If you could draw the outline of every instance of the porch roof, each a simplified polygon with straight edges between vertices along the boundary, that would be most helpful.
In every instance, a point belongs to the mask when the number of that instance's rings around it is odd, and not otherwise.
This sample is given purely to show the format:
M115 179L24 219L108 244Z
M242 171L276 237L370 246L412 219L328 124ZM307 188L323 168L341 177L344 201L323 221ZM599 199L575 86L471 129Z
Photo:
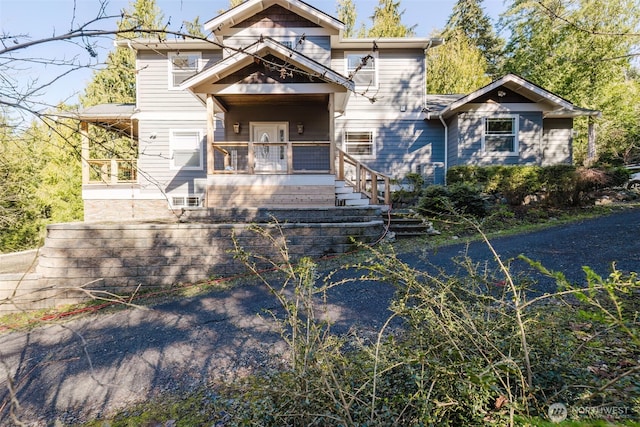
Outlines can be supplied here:
M205 30L213 32L217 38L226 33L231 27L272 6L278 5L292 11L302 17L318 25L327 29L331 32L337 34L342 32L345 26L341 21L302 1L298 0L248 0L208 21L204 25Z
M546 118L567 118L585 116L600 117L602 112L576 106L567 100L514 74L508 74L467 95L428 95L427 100L428 104L425 113L427 119L440 117L447 118L457 113L466 105L500 87L504 87L536 103L544 103L548 109L545 113Z
M263 37L256 42L229 56L184 81L179 88L190 91L204 102L205 94L222 95L251 95L278 94L283 95L333 93L336 95L336 111L344 112L349 95L355 88L354 82L347 77L316 61L268 37ZM229 75L249 66L258 60L262 61L268 54L285 61L284 69L288 72L302 72L308 77L310 82L315 80L315 83L283 83L267 84L263 83L247 84L231 84L215 85ZM317 82L329 83L329 87ZM223 107L219 106L224 112Z
M72 111L57 112L59 116L69 118L96 125L109 130L115 130L128 136L137 138L138 132L137 120L134 116L136 112L136 105L128 103L112 103L110 104L100 104Z

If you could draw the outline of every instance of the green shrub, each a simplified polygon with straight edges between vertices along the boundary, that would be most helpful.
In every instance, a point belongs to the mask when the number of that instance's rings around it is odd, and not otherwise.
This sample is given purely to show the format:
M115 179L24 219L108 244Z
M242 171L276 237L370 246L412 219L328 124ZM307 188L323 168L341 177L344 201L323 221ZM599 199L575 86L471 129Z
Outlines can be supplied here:
M465 183L456 183L446 187L441 185L432 185L427 187L423 192L417 207L419 212L426 216L460 214L468 214L477 217L482 217L486 215L488 210L488 205L485 199L476 186Z

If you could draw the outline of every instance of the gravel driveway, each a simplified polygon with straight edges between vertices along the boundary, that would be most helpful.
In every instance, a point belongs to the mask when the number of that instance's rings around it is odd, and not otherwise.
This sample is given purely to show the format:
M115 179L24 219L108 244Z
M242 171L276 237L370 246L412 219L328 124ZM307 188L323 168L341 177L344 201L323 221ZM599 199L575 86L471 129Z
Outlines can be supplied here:
M286 348L269 316L259 316L266 309L277 309L277 303L261 286L243 286L227 291L219 291L162 304L149 309L130 309L108 314L102 313L66 322L42 326L28 332L16 332L0 335L0 425L11 425L9 410L9 386L15 390L21 406L18 415L22 421L35 426L52 425L56 422L71 423L106 414L132 403L146 400L158 393L189 390L216 380L232 381L255 370L278 365ZM607 274L613 261L623 271L640 271L640 209L634 208L604 217L556 227L539 232L491 240L497 251L505 260L523 253L551 269L563 271L571 281L583 280L582 265L588 265L601 274ZM355 282L335 289L329 299L329 314L335 321L334 331L342 332L354 327L364 332L377 330L390 314L387 308L394 291L391 286L379 283ZM400 257L420 270L439 266L448 269L454 268L450 258L464 254L481 263L492 258L485 244L476 243L469 245L455 245L439 248L419 248ZM555 284L540 277L539 290L552 291ZM526 272L525 263L517 262L516 267Z

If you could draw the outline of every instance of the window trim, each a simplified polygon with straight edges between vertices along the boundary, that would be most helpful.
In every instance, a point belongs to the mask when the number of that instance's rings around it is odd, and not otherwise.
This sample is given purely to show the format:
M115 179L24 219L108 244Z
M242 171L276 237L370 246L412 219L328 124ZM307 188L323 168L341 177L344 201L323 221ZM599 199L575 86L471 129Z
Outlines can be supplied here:
M482 152L487 154L504 155L518 155L519 151L519 115L515 114L510 114L508 115L492 115L483 117L482 124ZM501 151L487 150L486 139L488 135L501 136L513 136L513 151ZM511 119L513 124L512 134L495 134L487 133L487 120L499 120L504 120Z
M201 129L195 129L192 128L188 129L170 129L169 148L170 170L181 170L200 171L204 170L204 152L203 147L204 131ZM190 132L197 133L198 136L199 166L184 166L176 165L174 152L176 149L175 145L176 143L176 133L188 133Z
M349 76L352 70L350 70L349 65L349 56L358 56L360 59L368 55L372 55L374 59L374 64L373 68L374 76L374 80L373 84L369 85L358 85L354 80L355 88L356 90L379 89L379 57L378 52L354 51L348 51L344 53L344 62L345 76Z
M176 85L174 83L174 77L175 73L180 71L175 71L173 67L173 58L180 56L197 56L197 61L196 70L186 78L192 77L191 76L198 72L202 70L202 52L192 52L194 51L182 52L177 51L173 52L169 52L167 56L168 62L168 90L180 90L180 84ZM182 72L185 74L187 72Z
M376 129L370 128L347 128L342 130L342 147L344 152L355 158L362 159L375 159L377 155L377 134ZM349 153L347 145L348 145L347 136L348 133L371 133L371 154L355 154Z

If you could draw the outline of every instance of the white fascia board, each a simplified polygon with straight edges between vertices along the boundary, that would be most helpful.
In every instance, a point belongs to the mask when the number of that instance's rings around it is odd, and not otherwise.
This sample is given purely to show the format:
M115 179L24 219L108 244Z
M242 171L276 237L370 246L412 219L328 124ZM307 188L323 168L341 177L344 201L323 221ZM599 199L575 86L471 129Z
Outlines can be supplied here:
M217 42L213 40L207 41L196 39L169 39L161 41L157 39L143 39L119 39L114 42L116 46L130 48L136 50L156 50L160 51L167 50L221 50L222 46Z
M456 101L440 112L441 116L446 117L459 110L466 104L475 99L492 91L501 86L509 87L508 83L516 84L517 88L509 88L512 90L524 96L523 91L516 91L519 87L537 95L541 98L558 107L571 110L575 107L569 102L513 74L509 74L483 87Z
M343 23L327 14L299 0L249 0L237 6L206 22L204 25L205 30L223 34L227 28L236 24L276 4L288 9L310 21L320 26L333 28L336 31L341 31L345 28Z
M352 38L346 39L332 38L331 47L335 49L370 49L372 48L374 41L378 48L417 49L427 49L441 45L444 43L444 39L440 38L419 38L415 37L409 38L399 38Z
M265 83L251 84L234 83L226 85L218 84L209 85L208 88L217 95L248 94L327 94L336 92L335 86L327 83L293 83L287 84L281 83L263 84ZM341 91L347 91L345 89Z
M286 47L266 37L261 43L255 43L247 47L242 51L228 57L188 79L180 85L180 89L191 89L204 82L212 78L217 81L229 74L242 68L250 64L255 56L270 54L274 54L282 59L290 60L293 65L306 69L347 89L353 91L355 86L353 82L346 77L308 58L302 54Z

